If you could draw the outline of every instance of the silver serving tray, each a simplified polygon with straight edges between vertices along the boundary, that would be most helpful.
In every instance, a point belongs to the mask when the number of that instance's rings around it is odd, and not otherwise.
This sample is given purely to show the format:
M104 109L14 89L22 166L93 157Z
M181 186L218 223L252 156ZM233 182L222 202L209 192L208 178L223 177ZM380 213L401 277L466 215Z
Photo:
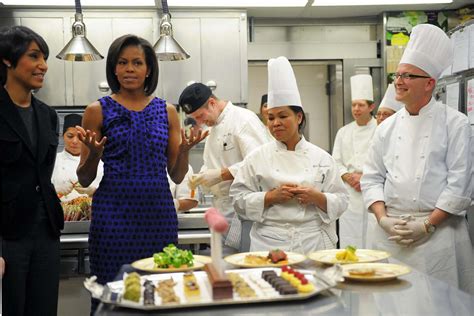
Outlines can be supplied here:
M171 276L177 284L174 288L176 294L180 299L180 303L149 305L143 305L143 295L139 303L137 303L120 298L123 291L123 281L110 282L105 287L95 283L95 277L85 280L84 285L91 292L92 296L102 301L103 303L121 307L142 310L160 310L225 305L288 301L303 300L316 296L325 291L335 286L337 283L328 283L314 276L313 271L303 270L297 270L305 274L307 279L315 285L315 290L309 293L288 295L275 294L271 297L264 297L257 287L250 285L257 293L257 297L253 298L239 298L235 292L233 299L228 299L212 300L211 287L208 280L206 272L202 271L194 272L201 291L201 297L199 301L194 300L190 301L186 300L182 286L182 277L183 273L174 273L147 275L141 277L142 283L146 280L152 280L154 284L159 280L169 279ZM261 275L261 271L274 270L278 275L282 269L276 268L258 268L252 269L229 270L225 272L233 272L245 277L251 275ZM161 300L155 292L155 303Z

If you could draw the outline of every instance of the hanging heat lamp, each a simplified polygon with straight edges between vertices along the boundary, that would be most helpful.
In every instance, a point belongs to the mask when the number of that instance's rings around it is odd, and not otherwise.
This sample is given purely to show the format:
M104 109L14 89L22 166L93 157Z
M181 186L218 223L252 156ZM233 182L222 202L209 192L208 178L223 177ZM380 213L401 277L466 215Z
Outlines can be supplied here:
M168 7L167 0L162 0L162 4L163 14L161 18L160 29L160 37L156 43L153 47L157 56L158 60L163 61L176 61L188 59L190 56L179 44L173 37L173 32L171 22L171 16Z
M75 16L75 21L72 26L72 35L73 37L66 45L56 57L59 59L70 61L91 61L100 60L104 58L94 47L89 41L86 37L86 29L85 25L83 21L82 9L81 5L80 0L75 0L75 7L76 11Z

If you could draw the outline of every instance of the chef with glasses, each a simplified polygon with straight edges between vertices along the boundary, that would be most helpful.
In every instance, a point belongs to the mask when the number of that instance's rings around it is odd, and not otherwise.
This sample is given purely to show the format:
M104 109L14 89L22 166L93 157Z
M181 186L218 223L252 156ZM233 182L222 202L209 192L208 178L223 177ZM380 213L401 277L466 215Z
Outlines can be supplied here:
M361 184L365 205L376 217L379 225L374 228L375 248L386 250L395 258L421 271L474 295L474 256L465 215L471 201L471 128L465 115L435 100L432 94L440 75L453 62L453 47L447 35L438 27L428 24L422 24L414 27L408 44L395 74L396 99L406 105L376 129L364 168Z

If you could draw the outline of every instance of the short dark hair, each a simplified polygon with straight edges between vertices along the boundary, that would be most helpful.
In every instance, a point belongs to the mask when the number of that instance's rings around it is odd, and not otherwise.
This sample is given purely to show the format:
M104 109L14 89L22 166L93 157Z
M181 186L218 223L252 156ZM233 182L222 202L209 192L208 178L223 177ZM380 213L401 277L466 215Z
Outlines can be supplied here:
M298 127L298 130L300 134L302 134L304 129L306 125L306 119L304 111L300 106L289 106L289 107L295 114L302 113L302 120Z
M49 49L47 44L41 36L29 28L24 26L8 26L0 29L0 85L5 85L7 78L7 67L3 62L4 59L10 62L12 67L15 68L19 60L26 52L30 44L35 41L46 60L49 55Z
M157 58L151 44L146 40L133 34L127 34L115 39L109 47L106 64L106 75L107 81L113 93L117 93L120 89L120 84L115 74L115 70L120 54L125 47L132 46L136 46L142 48L144 52L147 68L149 74L144 83L144 90L146 95L151 95L155 90L158 84L159 68Z

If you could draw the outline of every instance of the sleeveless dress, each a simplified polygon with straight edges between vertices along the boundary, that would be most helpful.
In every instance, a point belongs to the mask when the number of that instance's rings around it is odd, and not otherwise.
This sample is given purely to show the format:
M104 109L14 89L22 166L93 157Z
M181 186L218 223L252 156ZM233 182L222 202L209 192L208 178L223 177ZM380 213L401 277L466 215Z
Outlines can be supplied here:
M168 120L165 101L155 97L142 111L130 111L107 95L99 100L102 108L103 120L102 134L107 137L102 159L104 166L104 176L93 198L89 242L89 250L91 275L96 275L100 284L112 281L123 264L129 264L139 259L150 257L170 243L177 243L177 235L178 223L166 171L167 166Z

